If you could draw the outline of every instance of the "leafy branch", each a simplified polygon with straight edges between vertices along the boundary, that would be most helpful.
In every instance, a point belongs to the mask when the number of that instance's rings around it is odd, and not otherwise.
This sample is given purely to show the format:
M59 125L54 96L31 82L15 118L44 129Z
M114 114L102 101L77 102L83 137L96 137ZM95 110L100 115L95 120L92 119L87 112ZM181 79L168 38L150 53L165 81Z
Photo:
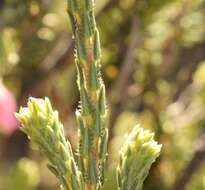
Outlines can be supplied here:
M101 190L105 180L104 176L106 163L108 134L108 130L105 126L107 111L106 105L105 88L101 75L100 68L101 53L99 32L96 25L94 13L94 4L93 0L68 0L68 12L71 22L76 45L75 56L75 61L78 73L77 83L80 94L80 103L79 108L76 112L76 116L79 129L79 144L76 157L74 156L69 142L65 139L63 127L58 118L58 112L53 110L48 98L42 99L30 98L27 107L20 110L16 115L21 124L21 130L28 135L32 142L36 143L40 149L48 159L50 163L48 167L59 179L63 190ZM144 179L147 175L152 164L159 155L161 147L153 139L153 134L140 128L134 128L127 140L121 151L120 158L120 163L117 170L118 176L118 190L141 190Z

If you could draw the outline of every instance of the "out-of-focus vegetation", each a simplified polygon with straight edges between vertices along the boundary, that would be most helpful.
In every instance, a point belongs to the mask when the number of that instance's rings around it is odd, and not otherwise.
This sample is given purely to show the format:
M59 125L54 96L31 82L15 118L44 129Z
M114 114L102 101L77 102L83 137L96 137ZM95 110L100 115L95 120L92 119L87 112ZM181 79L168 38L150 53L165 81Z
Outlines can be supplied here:
M152 168L148 178L145 182L144 189L163 190L200 190L205 189L205 134L204 130L205 122L205 0L96 0L96 15L102 41L102 63L103 74L108 92L109 111L110 109L108 124L111 136L109 142L108 173L109 179L104 186L106 190L112 190L116 187L115 172L119 149L124 141L124 136L136 123L140 123L143 127L155 132L158 140L163 146L161 156ZM75 68L73 58L73 50L72 35L66 11L66 0L33 0L29 1L11 0L0 1L0 124L1 128L0 143L0 190L12 190L12 183L16 183L15 179L11 181L11 176L15 176L21 186L21 178L28 186L20 188L40 190L42 189L51 190L57 189L58 183L45 166L45 160L38 153L35 146L29 143L24 135L17 130L12 135L7 133L4 129L11 126L15 129L15 122L5 122L5 117L8 117L7 121L13 121L11 112L15 107L12 96L16 98L17 108L20 104L24 104L29 96L41 97L48 96L59 111L61 119L65 126L66 134L74 148L76 144L77 129L74 113L79 100L79 95L77 91ZM23 157L27 157L33 161L29 161L22 170L22 162L27 162ZM9 113L4 117L2 117L3 113ZM28 184L31 180L33 184Z

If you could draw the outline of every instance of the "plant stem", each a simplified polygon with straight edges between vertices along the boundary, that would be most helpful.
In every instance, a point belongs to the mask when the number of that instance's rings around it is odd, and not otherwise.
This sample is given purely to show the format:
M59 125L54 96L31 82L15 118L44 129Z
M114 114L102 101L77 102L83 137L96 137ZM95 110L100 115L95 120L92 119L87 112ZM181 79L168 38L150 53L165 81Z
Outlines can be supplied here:
M106 158L107 141L108 137L108 132L104 124L106 116L105 89L104 84L101 78L100 67L100 59L101 55L99 34L96 25L93 7L94 9L94 4L93 0L68 0L68 14L69 14L73 30L73 34L76 42L76 49L75 60L78 72L78 86L80 93L80 109L76 111L76 114L79 127L79 144L78 157L79 167L84 177L86 190L100 190L104 182L104 170Z

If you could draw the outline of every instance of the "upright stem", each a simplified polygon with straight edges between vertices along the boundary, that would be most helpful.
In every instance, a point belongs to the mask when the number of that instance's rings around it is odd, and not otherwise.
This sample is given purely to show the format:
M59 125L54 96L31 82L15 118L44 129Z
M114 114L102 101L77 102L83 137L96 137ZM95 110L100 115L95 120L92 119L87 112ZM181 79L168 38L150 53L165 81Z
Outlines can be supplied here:
M75 38L76 46L75 60L78 72L78 80L77 82L80 93L80 109L76 111L76 114L79 127L79 140L78 161L79 167L84 177L85 183L85 190L97 190L101 189L104 182L104 170L106 158L107 141L108 137L108 132L104 124L106 116L105 87L101 78L100 67L100 60L101 54L99 34L96 25L94 13L94 4L93 0L68 0L68 14L69 14L73 30L73 34Z

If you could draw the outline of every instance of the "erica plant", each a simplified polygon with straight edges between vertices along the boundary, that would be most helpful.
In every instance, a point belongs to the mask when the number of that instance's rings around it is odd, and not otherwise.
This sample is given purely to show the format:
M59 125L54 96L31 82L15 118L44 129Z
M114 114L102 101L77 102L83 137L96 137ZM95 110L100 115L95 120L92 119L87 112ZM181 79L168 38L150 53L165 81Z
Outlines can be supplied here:
M59 120L57 111L54 111L48 98L42 99L30 98L28 102L28 107L19 109L21 110L15 115L21 124L21 130L26 133L33 142L37 144L39 148L49 160L48 168L53 172L60 181L62 190L101 190L103 186L105 177L104 177L106 162L108 134L108 130L105 126L107 111L106 106L105 87L101 77L100 66L100 62L101 54L99 33L96 25L94 13L94 4L93 0L68 0L68 12L72 25L73 33L75 40L76 47L75 52L75 61L78 73L77 83L80 94L80 104L79 108L76 112L76 116L79 129L79 144L76 156L75 157L70 144L64 135L63 125ZM152 164L159 155L161 147L153 139L153 134L138 127L136 127L127 138L127 140L120 153L120 162L117 170L118 190L140 190Z

